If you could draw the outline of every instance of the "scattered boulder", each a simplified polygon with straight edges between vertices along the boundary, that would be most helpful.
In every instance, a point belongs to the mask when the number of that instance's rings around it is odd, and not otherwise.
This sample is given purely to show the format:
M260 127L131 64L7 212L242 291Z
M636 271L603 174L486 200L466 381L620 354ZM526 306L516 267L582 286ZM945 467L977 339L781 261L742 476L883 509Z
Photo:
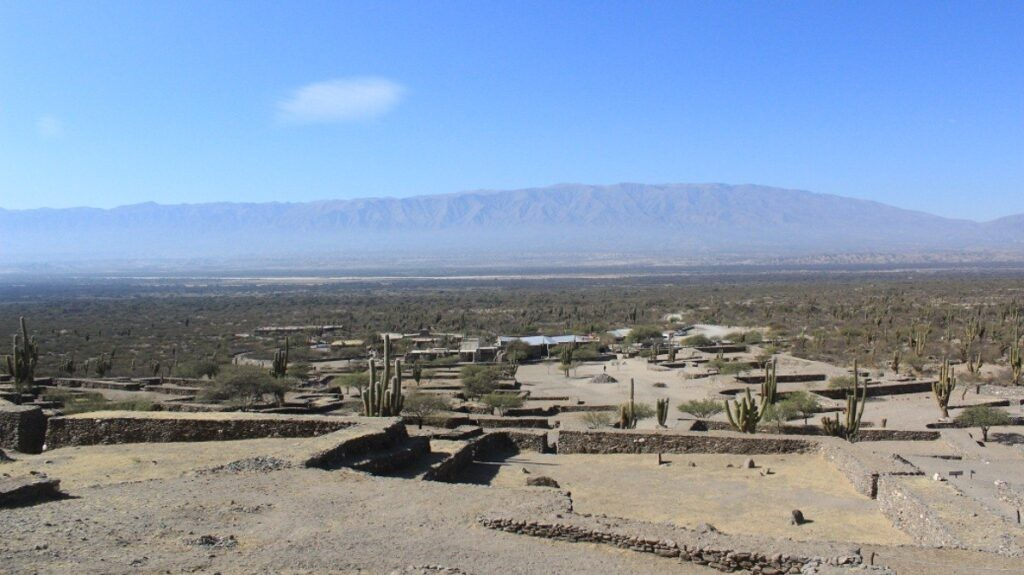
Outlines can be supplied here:
M7 455L1 448L0 451L0 463L4 462L15 461Z
M555 488L560 488L560 485L553 479L549 477L545 476L537 476L528 478L526 482L527 486L535 486Z
M753 459L751 458L747 458L744 462L742 466L742 468L747 469L753 469L757 467Z
M720 533L720 531L713 525L709 523L701 523L696 526L695 530L700 533L708 534L711 533Z
M198 472L201 474L218 473L228 473L232 474L250 472L265 473L286 468L291 466L289 462L277 458L265 456L258 456L250 458L246 458Z
M187 540L186 543L190 545L213 548L232 548L237 546L237 541L234 535L230 535L223 537L207 534L193 539Z
M805 523L806 520L801 510L797 509L791 511L791 519L790 524L795 526L799 526Z
M31 505L64 497L60 490L60 480L50 478L41 473L20 477L0 477L0 508Z
M455 568L446 567L437 565L426 565L424 566L412 566L392 571L389 575L468 575L465 571Z

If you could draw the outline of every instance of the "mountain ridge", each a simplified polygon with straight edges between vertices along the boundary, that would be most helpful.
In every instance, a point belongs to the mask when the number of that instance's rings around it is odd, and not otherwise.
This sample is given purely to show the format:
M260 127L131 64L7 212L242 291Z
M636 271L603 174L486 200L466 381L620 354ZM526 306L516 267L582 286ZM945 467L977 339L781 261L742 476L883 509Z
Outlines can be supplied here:
M863 199L750 184L655 184L622 183L610 185L563 184L514 190L477 190L400 198L365 198L303 202L226 202L171 204L148 202L110 208L44 208L29 210L0 210L0 256L35 258L177 257L196 254L220 257L299 254L351 257L373 250L395 250L412 254L424 252L497 253L515 246L523 250L566 249L589 253L611 250L625 252L659 251L686 253L807 253L827 251L890 250L894 252L939 250L1018 249L1024 245L1024 213L986 222L949 218Z

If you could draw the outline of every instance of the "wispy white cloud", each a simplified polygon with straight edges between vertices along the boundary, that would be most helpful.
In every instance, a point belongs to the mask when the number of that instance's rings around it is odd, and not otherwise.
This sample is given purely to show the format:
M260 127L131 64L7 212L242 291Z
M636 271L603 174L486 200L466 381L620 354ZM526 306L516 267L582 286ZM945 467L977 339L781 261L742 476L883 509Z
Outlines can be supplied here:
M52 139L60 137L63 133L63 124L61 120L55 116L51 115L46 115L39 118L36 123L36 130L39 137L43 139Z
M295 90L285 99L278 103L278 118L287 123L320 123L357 121L381 116L395 107L401 100L405 91L404 87L388 79L372 77L362 77L330 80L308 84Z

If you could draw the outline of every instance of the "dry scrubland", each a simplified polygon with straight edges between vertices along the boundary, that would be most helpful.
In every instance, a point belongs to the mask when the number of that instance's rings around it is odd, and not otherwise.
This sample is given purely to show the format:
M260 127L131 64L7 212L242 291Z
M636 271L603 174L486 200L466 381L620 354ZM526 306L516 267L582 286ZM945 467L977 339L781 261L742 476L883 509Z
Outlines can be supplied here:
M0 511L0 573L168 573L389 573L414 566L443 565L470 573L713 573L716 560L689 562L600 544L559 541L487 528L481 517L588 524L607 522L637 535L710 525L737 550L822 549L911 573L1023 573L1024 533L1013 512L1024 506L1024 431L1019 420L993 426L986 442L977 428L958 428L950 422L973 406L990 405L1011 417L1023 417L1024 386L1013 385L1009 365L1024 300L1019 278L878 275L822 282L790 278L614 279L599 287L589 282L477 280L421 284L328 283L88 284L49 290L3 287L0 326L16 327L16 317L27 315L41 351L37 375L56 375L72 356L86 371L116 348L109 376L191 376L198 365L238 360L265 371L286 338L255 333L264 325L340 325L338 332L291 335L289 373L310 371L315 381L282 394L283 403L256 398L247 408L322 410L303 419L362 422L304 438L274 438L274 423L300 416L272 415L244 429L262 438L184 443L151 431L186 416L183 428L236 423L250 414L142 414L148 434L95 409L167 407L182 398L174 388L65 390L56 395L92 430L65 434L70 445L0 463L0 478L57 477L67 498ZM421 385L406 370L403 391L442 396L456 412L433 413L424 430L399 425L367 443L384 418L362 417L360 392L323 377L362 371L366 347L310 351L307 338L376 340L376 332L455 332L469 335L595 333L623 326L693 326L688 336L739 341L743 350L718 353L684 345L651 361L651 342L632 349L603 338L616 354L574 360L563 369L557 348L548 361L525 361L506 382L506 392L523 398L522 411L495 418L481 403L463 400L458 368L434 362ZM742 383L736 376L758 375L769 358L782 376L814 376L811 381L778 382L778 393L819 393L816 413L779 423L762 420L755 435L719 431L729 425L723 412L697 419L675 406L694 400L731 401L760 385ZM511 441L505 426L542 428L553 446L565 430L605 432L631 393L640 405L668 400L666 426L647 416L615 440L625 453L540 453L530 438ZM820 417L846 407L833 382L849 377L856 360L871 391L923 385L866 398L859 443L821 438ZM952 359L959 381L944 418L929 386L944 359ZM645 447L674 434L712 448L709 453L667 449L662 459ZM721 445L770 445L781 437L808 445L798 453L734 452ZM423 480L449 464L455 484ZM527 487L528 479L552 478L560 487ZM85 437L120 442L115 445L73 445ZM188 405L190 409L237 409L230 403ZM809 522L790 525L793 509L800 509ZM440 426L470 423L463 436ZM618 382L594 383L597 375L612 375ZM145 436L167 443L127 443ZM406 340L397 340L393 355L405 352Z
M266 325L343 325L346 337L366 338L383 331L414 331L428 326L435 331L484 335L575 332L588 333L629 325L654 324L668 317L682 322L768 327L775 336L792 338L793 352L799 357L847 364L858 358L863 366L886 365L895 349L903 347L906 368L924 368L928 357L979 355L990 366L1006 353L1004 345L1013 332L1007 317L1024 302L1021 278L991 271L969 277L911 270L881 273L855 272L835 274L823 281L821 274L613 275L597 280L547 278L428 280L374 280L288 282L267 278L257 282L208 279L39 282L0 286L0 326L13 333L19 316L29 316L42 347L41 370L56 373L61 360L73 355L80 363L117 350L112 375L150 375L155 361L166 371L176 361L185 371L190 361L212 358L225 363L233 354L245 352L268 359L282 343L282 337L253 337L255 328ZM967 325L975 320L988 328L984 337L967 351L958 343ZM301 362L323 358L296 344L294 361ZM919 354L910 352L916 330L928 329Z

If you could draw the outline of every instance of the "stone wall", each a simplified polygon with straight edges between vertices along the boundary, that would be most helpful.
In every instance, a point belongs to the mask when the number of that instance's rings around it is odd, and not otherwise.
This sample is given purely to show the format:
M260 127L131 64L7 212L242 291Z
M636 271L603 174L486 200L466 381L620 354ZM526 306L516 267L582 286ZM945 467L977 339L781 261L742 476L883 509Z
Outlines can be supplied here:
M807 382L826 381L826 374L780 374L776 376L777 383L794 383ZM760 384L766 381L765 375L751 375L749 376L736 376L735 379L743 383L752 384Z
M551 427L550 422L547 418L541 417L513 417L491 416L480 415L478 416L470 416L470 422L483 428L527 428L548 429Z
M563 541L602 544L705 566L726 572L740 571L765 575L798 574L806 566L825 564L850 566L862 564L862 558L856 548L820 542L806 543L726 535L713 531L701 532L677 527L618 519L580 515L570 513L535 518L513 517L496 515L480 517L478 521L485 527L506 532Z
M563 430L558 434L557 453L717 453L742 454L808 453L816 450L818 446L814 442L803 439L761 436L727 432L697 433L670 431L659 432L628 430Z
M931 392L932 381L916 381L912 382L890 383L874 385L868 385L866 393L868 397L874 397L905 394ZM835 400L841 400L846 398L847 394L845 389L814 389L810 392Z
M498 450L529 451L546 452L548 449L546 432L529 430L513 429L501 429L491 431L468 442L465 446L437 465L426 474L423 479L435 481L452 482L457 480L458 476L467 466L487 453Z
M105 389L127 391L138 391L142 389L143 384L137 381L126 381L99 379L81 378L55 378L51 384L57 387L65 387L91 389Z
M278 415L243 413L181 413L159 412L96 412L72 416L50 418L46 432L46 449L77 445L112 444L150 442L167 442L218 441L275 437L311 437L325 434L355 425L353 420L331 417Z
M46 417L40 407L4 404L0 404L0 448L13 450L25 453L40 453L43 447L47 423Z
M360 430L369 424L380 425L379 429L370 428L350 436L342 432L337 442L324 449L319 449L305 458L302 462L303 466L332 470L338 468L347 460L351 460L358 456L372 452L386 450L402 443L409 439L405 425L397 418L372 418L373 422L365 420L370 418L366 418L362 421L352 423L360 426ZM322 440L332 440L334 436L327 435Z
M503 434L519 451L534 451L540 453L547 453L551 451L548 441L548 433L544 430L522 429L496 429L488 432L494 434Z
M911 536L917 545L940 547L962 547L961 543L924 501L915 495L901 483L899 476L883 475L878 478L877 499L880 510L892 523L897 528Z
M859 434L858 441L933 441L942 438L938 431L922 430L877 429L862 429ZM820 425L784 425L782 435L796 435L805 436L828 437ZM733 428L727 422L721 421L696 420L691 429L695 431L729 431ZM773 424L762 423L758 428L759 433L778 435L777 427Z

